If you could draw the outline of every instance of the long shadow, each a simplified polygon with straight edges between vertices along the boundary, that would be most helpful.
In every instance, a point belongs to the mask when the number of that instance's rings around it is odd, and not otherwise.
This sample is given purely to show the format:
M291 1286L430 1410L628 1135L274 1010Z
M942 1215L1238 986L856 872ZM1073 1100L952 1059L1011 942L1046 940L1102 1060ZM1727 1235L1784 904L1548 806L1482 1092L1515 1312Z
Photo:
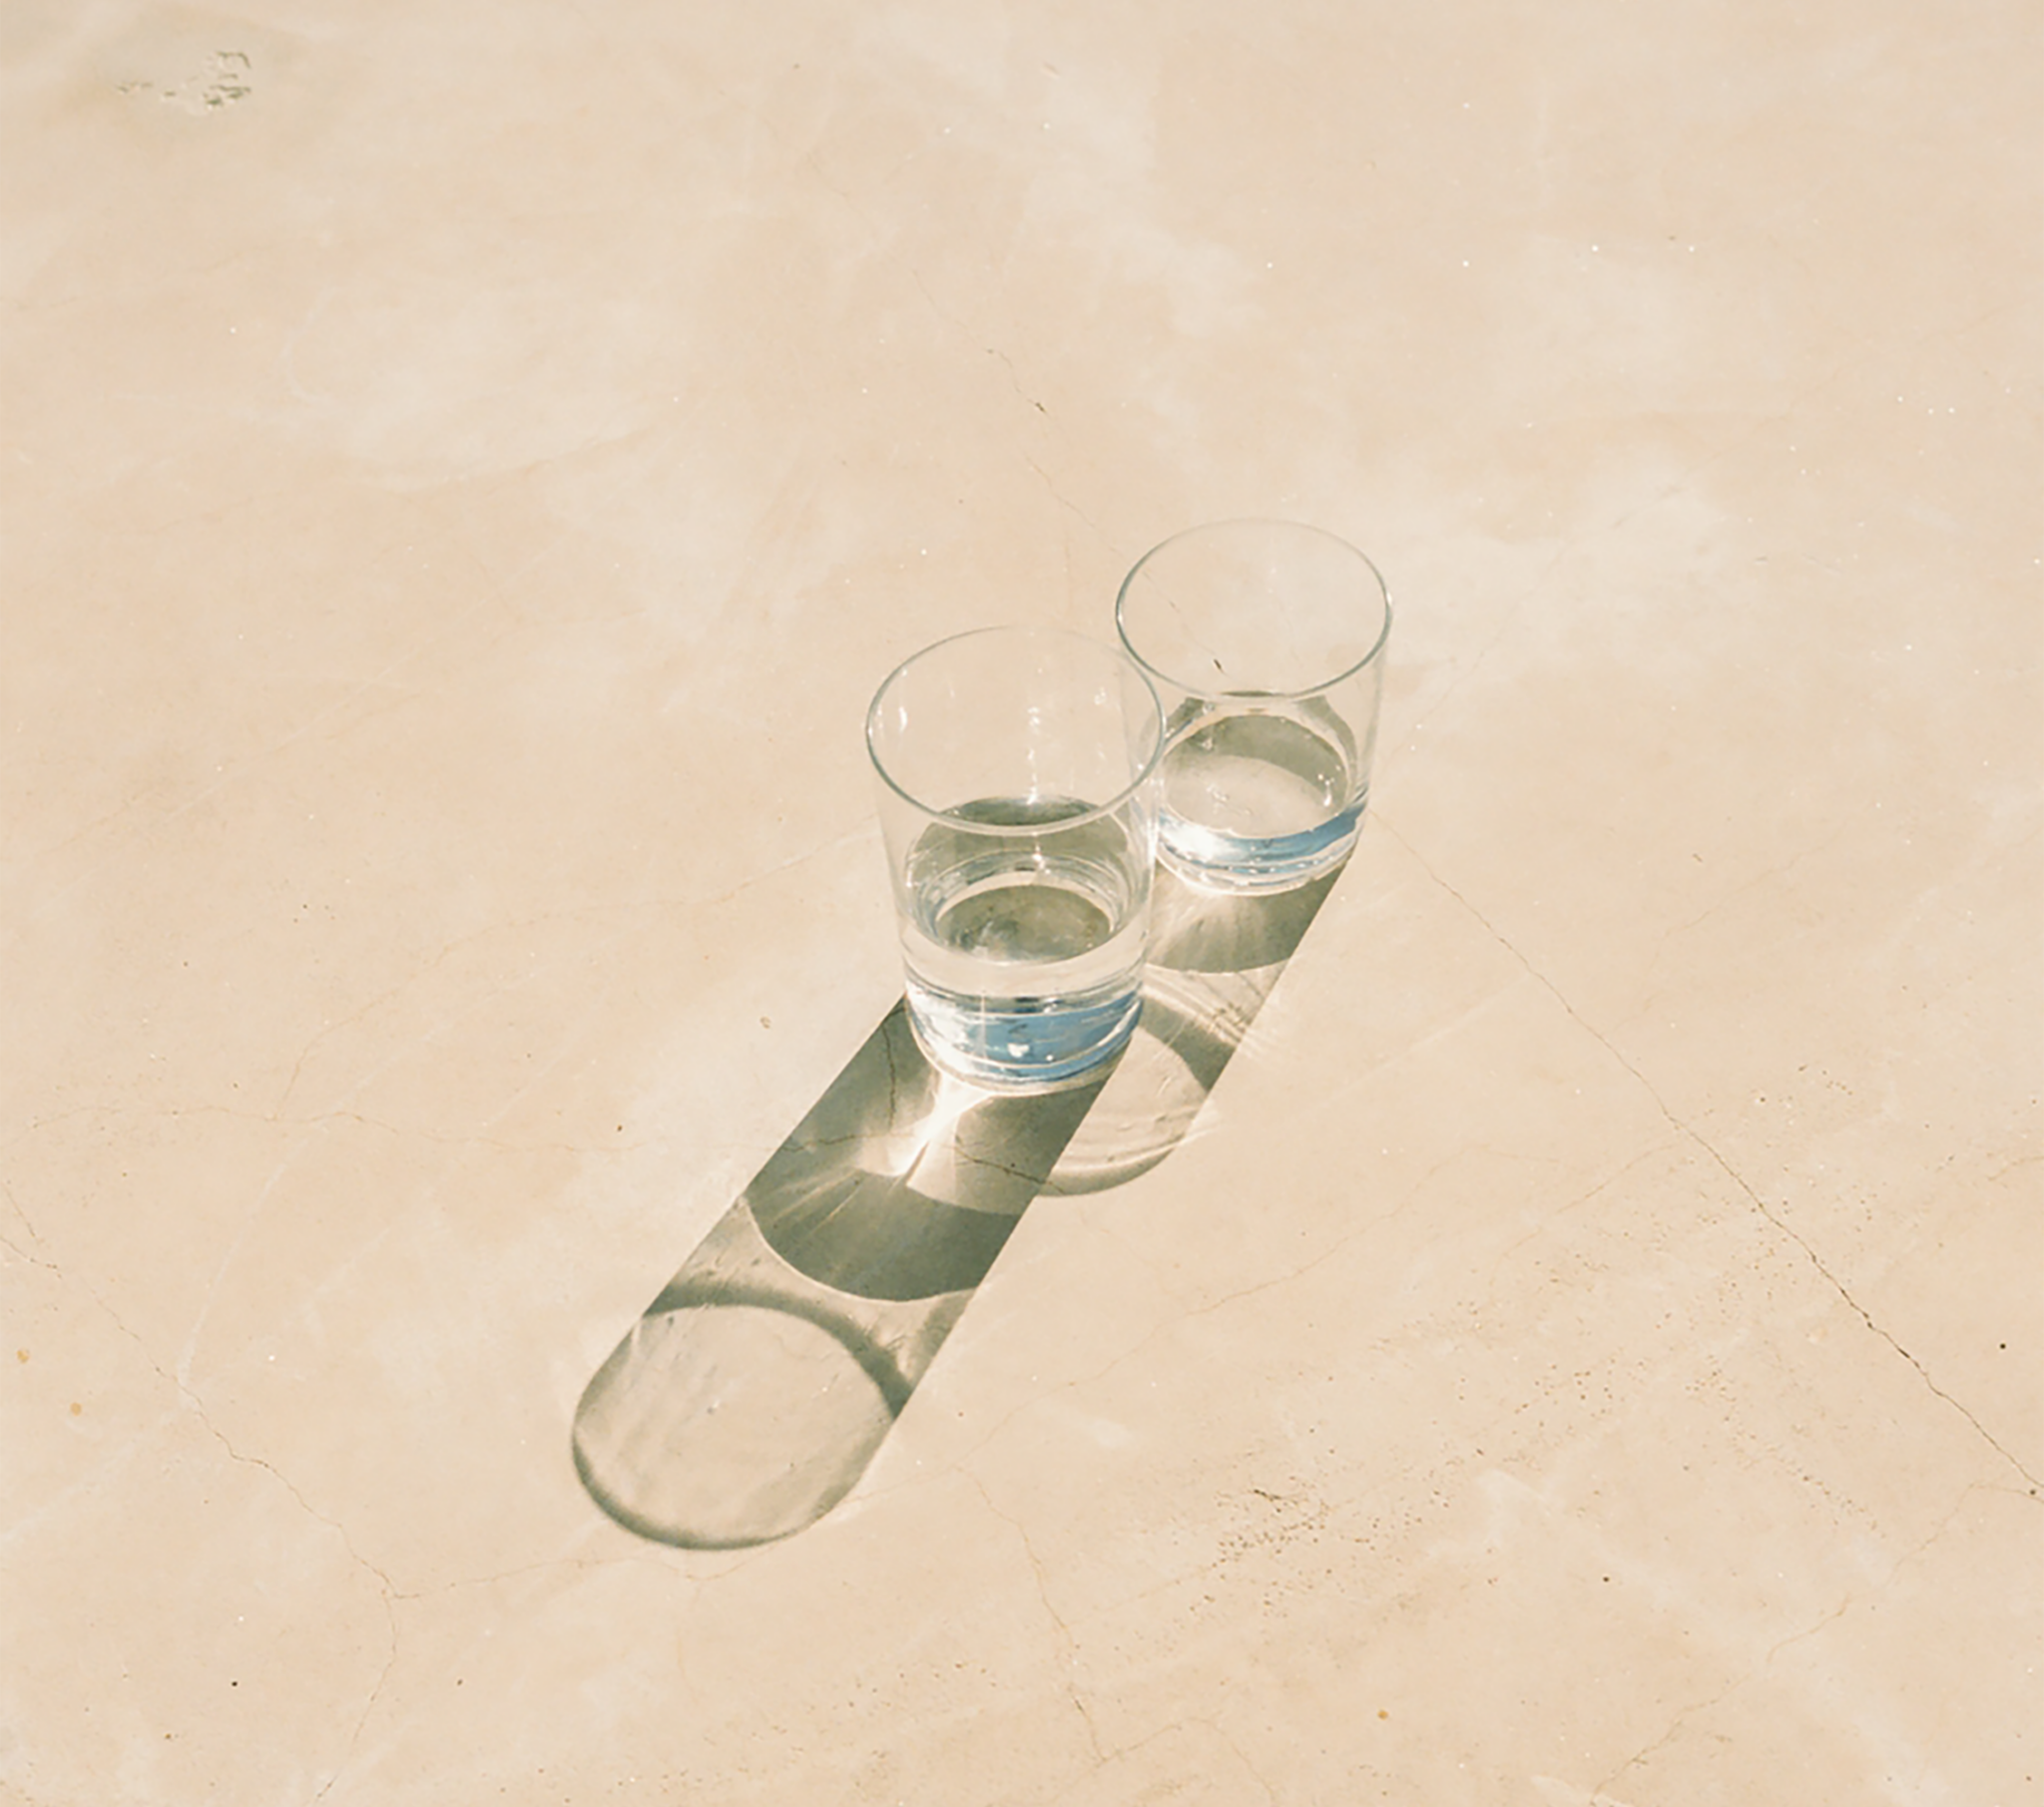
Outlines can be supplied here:
M599 1506L631 1531L675 1547L749 1547L788 1535L816 1521L855 1485L1033 1197L1106 1190L1158 1164L1183 1138L1336 879L1339 869L1307 886L1267 898L1202 893L1160 870L1142 1018L1127 1050L1099 1079L1080 1089L1026 1099L991 1095L934 1070L920 1053L898 1003L589 1381L575 1416L572 1447L579 1476Z

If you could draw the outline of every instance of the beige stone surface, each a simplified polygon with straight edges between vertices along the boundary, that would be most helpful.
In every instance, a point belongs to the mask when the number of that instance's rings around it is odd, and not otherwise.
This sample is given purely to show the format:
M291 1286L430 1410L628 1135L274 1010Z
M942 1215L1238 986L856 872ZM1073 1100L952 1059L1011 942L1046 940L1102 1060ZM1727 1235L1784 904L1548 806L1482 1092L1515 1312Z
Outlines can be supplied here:
M2044 25L2026 0L1804 5L772 0L756 8L528 0L223 6L9 0L4 35L0 651L0 1799L30 1807L708 1803L792 1807L2012 1807L2044 1801ZM859 720L885 670L943 633L1008 620L1110 631L1115 585L1148 546L1195 520L1264 512L1318 521L1372 552L1398 603L1376 787L1360 848L1167 1159L1030 1205L849 1496L806 1531L742 1550L681 1550L614 1524L577 1481L570 1430L590 1375L854 1054L900 991Z

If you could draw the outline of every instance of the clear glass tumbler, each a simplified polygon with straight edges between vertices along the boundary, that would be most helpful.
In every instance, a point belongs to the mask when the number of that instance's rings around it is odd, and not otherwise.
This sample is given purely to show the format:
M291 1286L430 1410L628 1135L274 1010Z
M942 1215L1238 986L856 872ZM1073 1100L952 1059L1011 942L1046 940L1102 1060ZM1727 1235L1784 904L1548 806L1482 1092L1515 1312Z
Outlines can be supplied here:
M1139 1013L1149 922L1163 720L1158 697L1139 669L1118 650L1057 630L1012 628L968 633L931 647L903 664L879 686L866 728L906 970L906 1003L917 1040L935 1066L990 1090L1041 1091L1080 1081L1125 1046Z
M1327 532L1286 521L1243 520L1196 527L1159 545L1132 568L1117 598L1117 621L1123 644L1154 680L1167 712L1160 853L1168 865L1198 884L1236 892L1274 891L1308 881L1336 865L1354 845L1367 796L1391 614L1383 579L1362 553Z

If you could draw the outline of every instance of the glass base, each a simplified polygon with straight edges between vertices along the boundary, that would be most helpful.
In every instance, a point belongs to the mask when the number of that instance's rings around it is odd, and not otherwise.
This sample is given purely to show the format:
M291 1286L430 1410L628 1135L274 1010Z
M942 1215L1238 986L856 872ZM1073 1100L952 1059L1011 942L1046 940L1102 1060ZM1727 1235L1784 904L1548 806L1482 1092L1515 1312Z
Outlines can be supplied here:
M1273 893L1305 884L1338 866L1351 852L1359 835L1363 806L1361 802L1309 830L1280 836L1251 837L1211 828L1166 814L1160 828L1160 860L1177 875L1202 888L1237 893Z
M1047 1093L1093 1083L1128 1044L1143 1007L1139 981L1065 998L1007 998L956 993L928 985L911 975L906 986L907 1015L918 1046L936 1069L981 1088L1004 1093Z

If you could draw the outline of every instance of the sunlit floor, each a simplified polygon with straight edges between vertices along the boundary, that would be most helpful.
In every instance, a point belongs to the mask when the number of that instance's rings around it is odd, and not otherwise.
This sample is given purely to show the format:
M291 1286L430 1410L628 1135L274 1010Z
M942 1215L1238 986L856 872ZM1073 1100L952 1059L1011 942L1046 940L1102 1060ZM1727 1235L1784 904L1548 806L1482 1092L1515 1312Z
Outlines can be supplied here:
M2041 34L2030 6L1696 8L789 1L756 8L435 0L250 9L13 1L3 15L0 463L0 1799L26 1807L770 1803L775 1807L2012 1807L2044 1800L2044 653ZM1314 521L1370 552L1395 597L1385 717L1361 842L1332 886L1262 915L1180 897L1127 1061L1058 1112L987 1105L915 1065L860 721L875 684L906 654L965 627L1040 621L1108 637L1121 576L1166 535L1237 514Z

